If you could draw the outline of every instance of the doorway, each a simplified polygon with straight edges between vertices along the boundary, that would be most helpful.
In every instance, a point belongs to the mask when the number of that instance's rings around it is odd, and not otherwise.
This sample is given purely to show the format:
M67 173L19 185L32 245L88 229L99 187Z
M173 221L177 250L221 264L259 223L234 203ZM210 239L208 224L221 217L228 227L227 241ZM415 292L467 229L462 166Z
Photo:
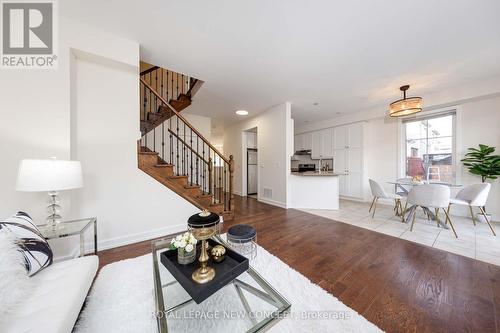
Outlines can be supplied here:
M257 128L255 127L245 132L246 152L246 176L247 182L246 187L247 191L246 195L250 197L257 198L258 196L258 160L257 137Z

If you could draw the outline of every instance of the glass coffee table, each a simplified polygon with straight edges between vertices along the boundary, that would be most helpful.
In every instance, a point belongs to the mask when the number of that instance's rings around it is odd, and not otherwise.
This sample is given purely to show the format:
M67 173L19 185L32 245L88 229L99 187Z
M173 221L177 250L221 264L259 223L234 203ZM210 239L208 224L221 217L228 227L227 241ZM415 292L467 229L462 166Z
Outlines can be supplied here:
M291 306L289 302L279 293L254 269L250 266L248 270L229 283L200 304L196 304L190 296L175 279L160 261L160 254L165 251L169 251L171 237L152 242L154 291L155 297L155 316L157 320L157 325L159 333L172 332L189 332L199 330L217 332L261 332L266 330L281 319L288 313ZM229 248L230 246L219 236L214 236L214 240Z

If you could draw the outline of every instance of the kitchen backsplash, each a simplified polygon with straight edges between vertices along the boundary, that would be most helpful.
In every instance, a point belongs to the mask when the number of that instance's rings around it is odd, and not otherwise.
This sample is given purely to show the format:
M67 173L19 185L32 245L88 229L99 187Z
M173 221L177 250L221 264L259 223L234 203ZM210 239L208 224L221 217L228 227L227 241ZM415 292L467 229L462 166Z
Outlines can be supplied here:
M312 160L310 155L294 155L291 162L291 169L298 168L298 164L314 164L316 165L316 169L319 169L319 160L313 159ZM324 159L323 158L322 163L324 165L328 164L331 171L333 168L333 159Z

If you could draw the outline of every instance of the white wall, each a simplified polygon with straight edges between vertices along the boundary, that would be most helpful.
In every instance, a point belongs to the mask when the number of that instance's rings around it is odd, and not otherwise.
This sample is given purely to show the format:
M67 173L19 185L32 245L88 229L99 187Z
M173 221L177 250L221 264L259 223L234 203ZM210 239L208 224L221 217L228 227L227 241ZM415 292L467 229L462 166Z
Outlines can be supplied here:
M369 200L371 196L367 178L372 178L383 184L386 189L392 191L394 186L386 183L399 177L398 163L400 144L400 120L385 118L383 108L376 117L373 111L363 112L336 118L316 124L312 124L296 129L298 133L309 131L356 121L365 121L364 150L365 171L364 188L364 200ZM428 102L429 109L436 111L437 106L447 110L457 109L457 159L462 159L468 147L475 147L480 143L497 147L496 153L500 155L500 97L496 94L491 94L475 97L469 92L480 93L479 91L468 89L460 89L458 94L453 95L441 93L437 96L432 96L427 101L424 96L424 102ZM488 202L487 208L493 215L493 220L500 221L500 181L492 182L492 190ZM471 175L459 162L457 168L457 182L465 185L480 182L480 178ZM452 213L467 216L468 212L455 206ZM467 99L462 98L462 93L467 94Z
M19 160L26 158L47 158L53 156L62 159L78 156L78 149L84 158L91 146L99 158L84 159L84 189L62 192L63 216L67 218L81 217L79 214L96 215L99 219L99 237L101 245L110 246L125 241L133 241L133 236L147 236L148 232L163 230L169 226L184 225L187 217L195 208L176 195L163 195L161 204L155 203L152 211L157 215L140 219L137 212L151 203L153 197L159 193L158 185L143 175L136 165L136 140L139 136L138 83L130 78L133 72L138 73L139 57L139 45L135 42L119 38L63 18L59 22L59 65L57 70L16 70L2 71L0 79L0 152L2 159L0 166L0 216L6 217L21 209L29 212L38 224L44 224L46 193L16 193L15 184ZM84 76L84 81L78 81L74 76L80 65L70 66L77 54L101 59L102 63L89 73ZM95 116L92 122L87 122L88 126L81 127L71 114L77 105L75 97L87 96L85 100L78 100L79 106L90 112ZM77 239L58 241L54 248L57 256L65 255L74 250ZM115 86L114 90L102 84L103 80L100 70L125 80L112 79ZM105 120L108 114L115 114L114 127L106 131L107 139L103 136ZM102 88L102 92L94 91L95 95L88 94L89 90L80 92L88 95L79 95L78 84L89 89L94 86ZM83 145L76 144L76 139L87 139ZM89 135L89 128L95 131L95 137ZM109 99L105 100L103 95L109 90ZM102 186L97 184L96 180L103 181ZM124 149L117 152L113 149ZM116 170L123 168L123 172Z
M242 154L246 149L246 140L243 132L253 128L257 127L257 138L259 162L259 166L258 177L259 181L258 188L258 200L285 207L287 206L287 182L290 172L290 157L289 155L291 123L291 107L290 103L285 103L273 107L266 111L254 117L235 124L225 129L224 134L224 151L226 156L233 155L235 162L234 189L236 194L246 194L246 183L242 175L246 172L246 154ZM272 189L272 197L268 198L264 197L264 188Z

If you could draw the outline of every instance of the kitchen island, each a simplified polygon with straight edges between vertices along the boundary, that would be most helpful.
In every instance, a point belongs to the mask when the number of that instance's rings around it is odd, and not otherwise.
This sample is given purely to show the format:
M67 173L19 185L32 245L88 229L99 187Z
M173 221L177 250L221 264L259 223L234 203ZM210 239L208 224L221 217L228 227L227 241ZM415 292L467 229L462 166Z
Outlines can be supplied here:
M339 210L339 179L338 175L330 171L308 171L306 172L291 172L289 184L290 188L290 204L291 208L321 209L330 210Z

